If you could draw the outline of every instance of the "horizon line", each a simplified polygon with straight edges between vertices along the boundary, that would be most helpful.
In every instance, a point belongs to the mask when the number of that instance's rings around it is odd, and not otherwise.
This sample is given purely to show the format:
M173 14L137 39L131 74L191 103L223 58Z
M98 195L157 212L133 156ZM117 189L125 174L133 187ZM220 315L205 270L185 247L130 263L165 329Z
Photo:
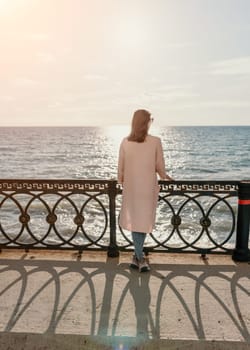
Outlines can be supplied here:
M90 128L98 128L126 126L130 126L130 122L129 124L119 124L99 125L0 125L0 128L12 128L10 127L17 128L68 128L79 128L83 127ZM166 125L160 124L162 125L157 125L157 127L219 127L238 126L242 126L242 127L246 126L250 126L250 124L194 124L190 125L184 124L178 124L176 125L172 124Z

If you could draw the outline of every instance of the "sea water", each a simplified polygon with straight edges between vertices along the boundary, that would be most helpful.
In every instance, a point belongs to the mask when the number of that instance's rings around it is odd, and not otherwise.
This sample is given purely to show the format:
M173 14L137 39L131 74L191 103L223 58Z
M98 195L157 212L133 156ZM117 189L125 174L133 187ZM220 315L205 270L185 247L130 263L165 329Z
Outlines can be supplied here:
M0 178L21 179L117 179L117 164L120 141L130 132L128 126L111 126L109 127L30 127L26 128L16 127L0 128L0 153L1 171ZM161 137L166 165L167 172L176 180L237 180L250 179L250 126L226 126L158 127L154 126L151 130L151 134ZM210 214L212 221L210 232L217 240L222 241L231 229L232 221L232 214L229 207L222 201ZM182 233L187 241L192 240L199 234L201 213L195 202L192 201L186 205L181 227ZM98 206L96 202L86 208L85 229L90 236L99 236L103 230L104 221L102 213L98 215ZM156 229L157 240L164 241L167 232L171 232L171 210L162 202L158 207ZM41 202L37 200L29 210L33 211L32 220L29 224L35 234L42 236L46 233L45 217L47 213ZM61 226L61 234L65 237L72 235L73 223L72 216L74 211L67 201L62 201L58 207L58 214ZM1 210L0 220L2 225L10 235L17 235L20 229L20 224L17 213L8 211L7 201ZM175 198L172 206L181 205L183 198ZM237 204L236 199L232 199L230 204L235 212ZM120 202L118 198L117 206L119 211Z
M117 163L120 140L128 134L128 128L120 126L113 127L82 127L4 128L0 128L0 153L1 171L0 178L50 178L61 179L65 178L78 179L102 179L117 178ZM164 127L152 129L152 134L161 137L167 169L168 173L177 180L241 180L250 178L250 126L211 126L181 127Z

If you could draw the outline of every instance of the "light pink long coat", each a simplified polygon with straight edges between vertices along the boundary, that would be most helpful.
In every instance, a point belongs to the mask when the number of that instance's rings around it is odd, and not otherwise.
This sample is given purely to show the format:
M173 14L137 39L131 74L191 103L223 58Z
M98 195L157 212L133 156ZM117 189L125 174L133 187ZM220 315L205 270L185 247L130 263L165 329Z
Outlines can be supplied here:
M145 142L140 143L126 140L128 139L126 137L121 143L119 152L118 171L118 182L123 184L123 190L122 203L119 222L120 226L124 229L137 232L149 233L153 230L155 222L156 211L159 189L157 176L157 172L162 179L166 177L164 157L160 138L154 136L148 135L145 140Z

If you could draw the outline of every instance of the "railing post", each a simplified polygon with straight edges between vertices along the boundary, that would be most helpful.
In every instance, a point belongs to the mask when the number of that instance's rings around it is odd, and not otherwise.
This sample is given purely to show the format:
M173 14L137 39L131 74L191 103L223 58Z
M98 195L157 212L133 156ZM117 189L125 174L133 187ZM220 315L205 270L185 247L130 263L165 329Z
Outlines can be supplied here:
M116 242L116 197L117 191L116 187L117 181L112 179L109 183L109 208L110 228L110 243L108 249L108 256L111 257L118 257L119 255L119 251Z
M248 247L249 241L250 216L250 181L243 181L239 183L238 202L238 213L237 222L236 243L236 247L232 256L233 260L238 261L250 261L250 251Z

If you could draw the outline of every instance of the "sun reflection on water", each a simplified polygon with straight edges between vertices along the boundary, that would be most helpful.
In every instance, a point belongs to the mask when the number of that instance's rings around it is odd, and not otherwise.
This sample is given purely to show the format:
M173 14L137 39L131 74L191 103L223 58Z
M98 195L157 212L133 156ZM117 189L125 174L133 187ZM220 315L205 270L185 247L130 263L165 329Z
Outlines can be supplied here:
M104 134L111 142L114 147L114 148L118 149L122 139L128 135L130 130L130 126L128 125L116 125L112 126L109 126L104 128L103 130Z
M103 130L104 136L108 138L112 143L115 148L119 148L120 143L124 137L128 136L130 132L130 125L112 125L114 126L110 126L103 128ZM149 134L156 136L160 136L161 135L161 131L160 127L153 125L152 125L149 130Z

